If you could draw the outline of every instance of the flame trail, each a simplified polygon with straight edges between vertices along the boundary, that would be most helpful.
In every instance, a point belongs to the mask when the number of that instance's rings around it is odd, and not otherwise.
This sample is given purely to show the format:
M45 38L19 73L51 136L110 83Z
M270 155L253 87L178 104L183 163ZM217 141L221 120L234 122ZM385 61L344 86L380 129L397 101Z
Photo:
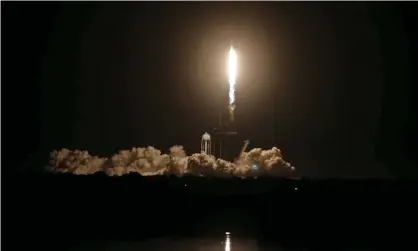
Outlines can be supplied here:
M235 87L236 81L237 61L237 56L235 51L233 47L231 46L228 57L228 71L229 91L229 107L228 105L230 116L230 120L232 121L234 120L235 100Z
M235 51L233 47L231 47L229 52L228 67L229 87L230 85L229 94L229 104L233 104L235 101L235 90L236 76L237 60L237 56Z
M225 251L231 251L231 247L230 234L229 232L226 232L225 248Z

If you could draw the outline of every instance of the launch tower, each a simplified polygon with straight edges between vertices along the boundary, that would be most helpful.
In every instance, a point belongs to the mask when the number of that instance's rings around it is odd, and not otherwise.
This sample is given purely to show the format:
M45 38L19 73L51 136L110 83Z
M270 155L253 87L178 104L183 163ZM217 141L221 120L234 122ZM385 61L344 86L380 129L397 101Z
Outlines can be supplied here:
M219 126L214 128L212 132L214 136L214 151L213 149L214 155L218 158L223 158L227 160L232 157L231 155L231 151L228 151L230 146L231 137L235 137L238 133L230 128L231 123L223 123L223 116L221 115L225 114L226 109L221 109L219 117Z
M202 135L201 146L201 153L204 154L208 155L212 155L211 148L211 136L206 132Z

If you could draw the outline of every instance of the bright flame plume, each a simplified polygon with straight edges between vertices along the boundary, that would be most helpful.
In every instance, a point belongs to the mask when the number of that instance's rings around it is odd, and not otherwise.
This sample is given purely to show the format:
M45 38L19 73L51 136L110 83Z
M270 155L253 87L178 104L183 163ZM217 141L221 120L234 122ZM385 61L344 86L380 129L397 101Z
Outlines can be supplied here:
M231 47L229 52L228 61L228 70L229 90L229 104L233 104L235 101L235 86L236 82L237 62L237 55L233 47Z

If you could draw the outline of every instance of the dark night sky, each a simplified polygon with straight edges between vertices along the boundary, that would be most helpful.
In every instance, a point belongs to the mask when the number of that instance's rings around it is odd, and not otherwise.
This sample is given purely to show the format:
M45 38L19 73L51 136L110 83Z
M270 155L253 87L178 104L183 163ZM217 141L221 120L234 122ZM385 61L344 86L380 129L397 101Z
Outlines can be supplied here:
M182 144L188 153L199 152L201 134L216 125L219 107L226 101L227 83L225 57L230 44L237 48L239 61L235 128L239 133L236 141L251 140L250 147L270 148L275 145L282 149L286 159L294 164L302 175L319 177L336 176L353 176L410 175L418 170L412 168L414 121L412 107L416 76L412 70L417 69L416 52L416 3L266 3L133 3L2 3L2 39L3 137L7 140L3 145L6 164L13 168L14 163L44 161L49 151L62 147L84 149L96 155L109 155L121 149L151 145L164 151L174 144Z

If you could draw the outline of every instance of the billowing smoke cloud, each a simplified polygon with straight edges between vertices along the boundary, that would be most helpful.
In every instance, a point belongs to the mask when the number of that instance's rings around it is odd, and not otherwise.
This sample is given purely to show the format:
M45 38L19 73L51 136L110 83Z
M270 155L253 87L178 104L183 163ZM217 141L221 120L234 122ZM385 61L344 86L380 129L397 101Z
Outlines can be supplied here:
M283 160L282 154L280 150L274 147L269 150L263 150L260 148L253 149L248 152L244 152L240 159L233 163L220 159L216 159L214 156L198 153L187 156L185 151L182 146L175 146L170 148L169 154L162 154L161 151L150 146L146 148L133 148L130 150L123 150L114 155L110 158L103 158L91 155L86 151L64 149L51 152L49 164L46 169L56 172L69 173L80 175L92 174L98 172L103 172L110 176L120 176L131 173L138 173L143 176L158 175L167 175L171 174L181 176L185 174L189 174L197 176L208 176L229 177L236 176L244 178L247 177L267 175L282 176L290 176L295 169L291 164Z

